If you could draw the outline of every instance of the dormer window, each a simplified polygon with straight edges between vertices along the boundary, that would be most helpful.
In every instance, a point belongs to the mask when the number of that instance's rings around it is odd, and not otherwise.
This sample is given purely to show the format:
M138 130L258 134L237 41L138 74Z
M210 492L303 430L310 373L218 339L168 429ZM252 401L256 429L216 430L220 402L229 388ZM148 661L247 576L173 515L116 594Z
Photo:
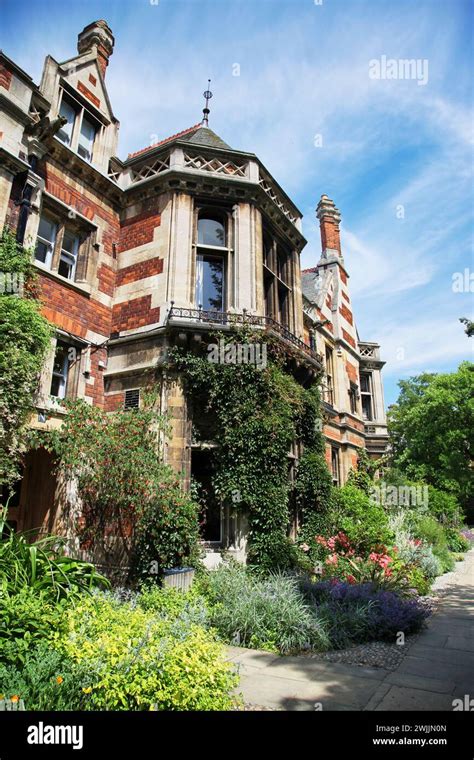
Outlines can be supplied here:
M96 127L89 119L83 116L79 138L78 147L78 152L80 156L90 163L92 161L93 149L96 132Z
M65 118L66 122L57 133L57 138L72 150L77 152L79 156L89 163L92 163L93 157L95 140L100 128L100 124L92 115L92 114L70 95L63 92L59 111L59 115Z
M63 97L59 113L60 116L66 118L66 122L57 133L57 137L66 145L71 146L74 126L77 114L75 108Z

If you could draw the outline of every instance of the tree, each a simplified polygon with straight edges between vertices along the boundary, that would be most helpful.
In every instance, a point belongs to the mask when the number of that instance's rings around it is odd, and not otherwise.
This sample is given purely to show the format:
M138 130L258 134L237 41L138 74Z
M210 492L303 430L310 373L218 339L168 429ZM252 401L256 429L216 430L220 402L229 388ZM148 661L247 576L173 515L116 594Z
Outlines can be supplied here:
M474 322L464 317L459 319L460 322L465 325L465 332L468 337L472 337L474 334Z
M2 286L0 290L0 486L6 486L7 492L20 476L21 454L25 446L25 436L28 419L34 408L34 398L39 376L46 353L50 345L51 328L48 322L40 313L40 303L37 297L35 277L31 266L32 254L17 244L13 235L5 229L0 239L0 272Z
M464 361L456 372L447 374L422 374L399 383L400 393L397 403L390 408L389 419L393 464L413 480L424 480L438 488L455 495L465 509L472 503L474 491L472 473L474 443L473 439L474 421L474 364Z

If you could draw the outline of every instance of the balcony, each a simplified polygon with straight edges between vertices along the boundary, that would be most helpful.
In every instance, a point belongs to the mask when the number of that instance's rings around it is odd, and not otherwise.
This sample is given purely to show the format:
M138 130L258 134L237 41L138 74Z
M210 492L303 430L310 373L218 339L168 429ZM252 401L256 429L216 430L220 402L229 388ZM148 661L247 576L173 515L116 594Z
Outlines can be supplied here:
M292 347L302 352L312 362L322 366L323 357L285 327L269 316L250 315L245 310L241 313L224 312L220 311L175 307L173 301L168 314L167 325L174 326L202 327L204 329L217 328L230 329L243 326L259 329L264 329L269 333L276 335Z
M378 343L368 342L362 342L358 341L358 346L361 365L363 368L370 369L381 369L385 363L380 357L380 346Z

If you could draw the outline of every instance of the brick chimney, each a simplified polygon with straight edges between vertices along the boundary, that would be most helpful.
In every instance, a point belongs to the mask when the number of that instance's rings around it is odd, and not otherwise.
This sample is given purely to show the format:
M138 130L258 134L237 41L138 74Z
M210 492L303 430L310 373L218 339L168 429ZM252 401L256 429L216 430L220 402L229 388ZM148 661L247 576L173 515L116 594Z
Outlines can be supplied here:
M341 257L341 250L339 226L341 218L340 212L336 207L333 200L329 199L327 195L322 195L316 210L316 215L320 222L320 228L323 256L326 257L328 253L335 253Z
M87 25L78 36L77 48L80 55L94 51L97 58L97 63L104 78L109 58L112 55L114 46L114 37L111 30L105 20L99 20Z

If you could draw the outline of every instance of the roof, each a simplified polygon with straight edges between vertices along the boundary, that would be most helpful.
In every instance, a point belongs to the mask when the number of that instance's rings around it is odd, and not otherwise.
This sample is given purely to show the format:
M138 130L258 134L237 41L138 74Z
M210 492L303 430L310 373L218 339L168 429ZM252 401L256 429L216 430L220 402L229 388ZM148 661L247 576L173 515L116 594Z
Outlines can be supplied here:
M132 153L128 153L128 160L146 153L168 143L178 140L183 140L193 144L226 149L231 149L229 145L222 140L218 135L208 128L199 123L191 127L168 137L151 145Z

